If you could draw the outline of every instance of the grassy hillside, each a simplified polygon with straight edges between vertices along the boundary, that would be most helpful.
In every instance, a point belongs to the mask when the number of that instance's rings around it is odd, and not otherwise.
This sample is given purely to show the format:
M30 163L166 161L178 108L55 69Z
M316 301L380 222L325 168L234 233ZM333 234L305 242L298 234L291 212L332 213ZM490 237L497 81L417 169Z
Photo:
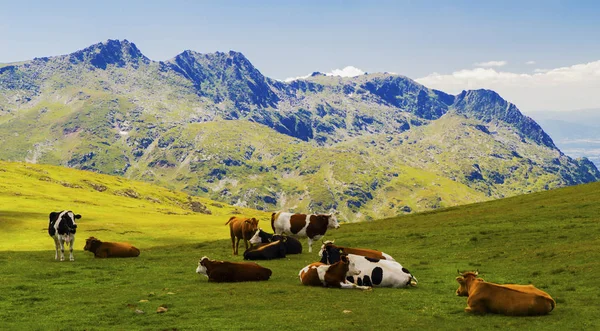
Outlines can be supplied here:
M175 243L186 243L227 238L229 234L224 231L224 224L231 215L241 214L250 215L270 222L270 214L243 208L238 208L159 187L147 183L131 181L118 177L54 166L0 162L0 228L2 233L13 239L0 242L0 250L16 250L20 251L45 250L52 248L47 245L50 239L47 234L48 216L49 212L69 209L84 216L78 222L81 230L77 232L76 244L78 249L83 247L85 237L94 236L106 240L128 240L136 243L140 248Z
M2 163L0 174L0 230L4 235L0 250L0 317L3 329L151 329L257 329L261 328L297 330L316 329L340 330L407 329L467 329L590 330L600 328L597 306L600 295L596 278L600 270L600 183L595 183L365 223L347 224L325 236L343 245L376 248L392 255L419 279L419 286L409 289L377 289L369 292L304 287L298 282L297 273L305 265L317 259L316 254L293 255L283 260L260 262L274 271L267 283L213 284L194 273L198 259L205 255L212 258L239 261L241 257L232 257L226 229L222 224L232 211L231 207L218 208L203 200L214 214L209 216L193 214L185 208L186 196L140 183L57 168ZM557 302L556 309L548 316L520 318L497 316L472 316L463 312L467 299L456 296L456 269L467 270L478 269L485 280L502 283L532 283L551 294ZM47 212L66 206L83 214L77 238L92 234L111 240L126 240L140 247L142 252L138 259L100 260L81 250L82 240L76 245L75 262L55 262L52 241L44 232ZM88 188L68 188L58 183L39 180L43 176L74 184L87 180L106 185L109 189L100 193ZM128 188L135 190L144 198L135 199L110 194ZM169 308L165 314L154 313L160 305ZM145 202L148 196L161 199L162 203ZM135 314L137 308L145 314Z

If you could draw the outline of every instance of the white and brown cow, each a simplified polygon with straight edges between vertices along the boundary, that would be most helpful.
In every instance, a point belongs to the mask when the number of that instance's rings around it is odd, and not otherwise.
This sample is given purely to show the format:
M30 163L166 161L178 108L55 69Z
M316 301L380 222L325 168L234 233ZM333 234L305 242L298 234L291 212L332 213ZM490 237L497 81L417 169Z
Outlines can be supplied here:
M59 212L51 212L49 215L49 219L48 234L54 239L55 245L55 260L58 260L59 256L58 253L60 248L60 261L64 261L64 246L66 242L70 247L70 261L74 261L73 248L77 226L75 219L80 219L82 215L75 214L71 211L64 210Z
M333 264L339 262L344 255L353 263L356 269L360 271L360 275L346 277L349 282L359 285L364 285L376 287L385 287L400 288L417 285L417 279L405 268L396 261L375 259L366 256L351 254L345 254L339 249L333 247L333 245L324 245L319 254L322 258L320 262L327 264Z
M271 223L273 230L276 235L286 234L301 237L307 237L308 239L309 252L312 252L312 245L313 241L321 239L325 234L328 228L333 228L337 229L340 226L334 214L297 214L286 212L277 212L272 214L271 219Z
M319 262L315 262L307 266L300 270L299 275L300 281L303 285L331 287L346 289L354 288L368 290L372 288L369 286L360 286L350 282L345 278L355 276L360 274L360 272L355 266L353 262L349 260L346 255L342 255L339 261L335 264L329 265Z

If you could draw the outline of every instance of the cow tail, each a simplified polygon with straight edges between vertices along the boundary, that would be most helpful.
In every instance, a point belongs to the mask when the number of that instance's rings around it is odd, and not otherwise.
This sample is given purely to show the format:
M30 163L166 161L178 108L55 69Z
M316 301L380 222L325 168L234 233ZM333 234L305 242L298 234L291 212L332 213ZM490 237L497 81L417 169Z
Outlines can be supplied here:
M277 217L279 213L280 212L275 212L277 213L272 213L271 218L271 225L274 233L277 233L275 232L275 228L274 224Z
M236 216L232 216L225 224L226 225L228 225L235 217Z

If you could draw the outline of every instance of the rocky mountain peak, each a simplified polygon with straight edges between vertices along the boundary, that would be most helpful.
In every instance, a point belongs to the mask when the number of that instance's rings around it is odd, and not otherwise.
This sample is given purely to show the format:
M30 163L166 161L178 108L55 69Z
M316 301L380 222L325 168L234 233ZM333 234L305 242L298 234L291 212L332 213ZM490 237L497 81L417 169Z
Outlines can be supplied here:
M84 49L68 55L70 62L75 64L85 62L87 62L93 66L100 69L106 69L108 65L115 65L119 67L123 67L130 65L136 68L142 63L148 64L151 61L145 56L141 52L134 43L132 43L127 40L110 40L95 44Z

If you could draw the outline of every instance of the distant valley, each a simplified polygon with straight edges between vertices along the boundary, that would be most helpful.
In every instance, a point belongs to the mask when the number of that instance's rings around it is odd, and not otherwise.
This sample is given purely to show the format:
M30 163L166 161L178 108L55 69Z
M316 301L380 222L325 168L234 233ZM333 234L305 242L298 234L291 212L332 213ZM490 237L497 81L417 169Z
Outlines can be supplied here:
M361 221L481 201L600 180L600 173L592 161L566 156L539 125L492 90L474 90L452 95L425 87L404 76L377 73L348 78L329 76L316 72L309 77L286 83L263 76L242 53L232 51L205 54L187 50L167 61L151 61L130 41L109 40L66 55L47 57L0 66L0 159L58 165L141 180L241 207L269 210L283 209L301 212L341 211L340 220Z

